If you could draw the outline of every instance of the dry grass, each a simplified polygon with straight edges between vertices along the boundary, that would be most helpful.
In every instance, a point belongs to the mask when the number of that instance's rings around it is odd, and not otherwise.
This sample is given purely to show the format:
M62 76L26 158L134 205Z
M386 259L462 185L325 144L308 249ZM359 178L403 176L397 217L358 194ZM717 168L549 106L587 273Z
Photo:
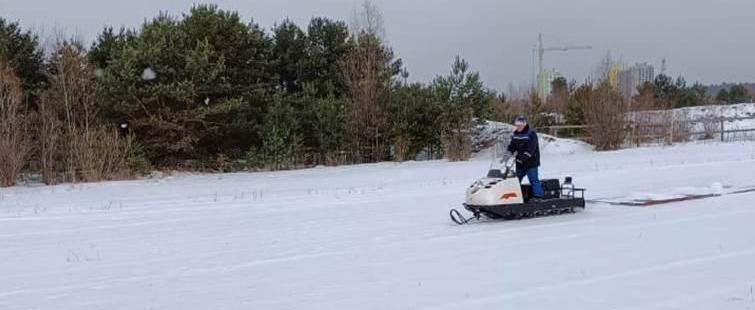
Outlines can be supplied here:
M704 134L703 139L711 139L715 138L717 133L721 130L721 117L716 114L716 113L709 111L700 121L702 124Z
M39 121L37 122L38 148L43 181L47 184L54 184L60 181L73 182L92 182L104 180L122 179L129 175L127 160L130 144L120 136L115 128L110 128L102 122L95 96L96 83L93 66L88 62L83 51L74 45L62 43L53 59L54 68L49 87L41 96Z
M18 175L25 164L30 148L27 130L27 124L25 116L22 109L23 103L23 92L21 86L21 82L9 66L0 60L0 186L3 187L15 185Z
M468 132L461 130L454 130L445 135L442 140L444 148L445 157L450 161L467 161L471 156L471 140Z

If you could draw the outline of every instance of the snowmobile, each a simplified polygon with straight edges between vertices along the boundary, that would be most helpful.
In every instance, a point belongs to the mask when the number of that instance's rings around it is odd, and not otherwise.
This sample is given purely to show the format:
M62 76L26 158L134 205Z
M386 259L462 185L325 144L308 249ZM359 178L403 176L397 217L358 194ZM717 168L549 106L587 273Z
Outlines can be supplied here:
M541 181L545 194L543 198L533 199L531 184L521 184L516 175L515 166L515 155L505 150L499 160L495 152L487 175L477 180L467 188L464 209L472 213L473 217L465 218L457 209L450 209L450 216L452 221L460 225L468 223L473 220L480 220L482 216L492 219L500 219L509 220L540 216L568 213L575 213L577 209L585 207L584 188L578 188L574 186L572 178L567 176L562 184L558 179L542 179Z

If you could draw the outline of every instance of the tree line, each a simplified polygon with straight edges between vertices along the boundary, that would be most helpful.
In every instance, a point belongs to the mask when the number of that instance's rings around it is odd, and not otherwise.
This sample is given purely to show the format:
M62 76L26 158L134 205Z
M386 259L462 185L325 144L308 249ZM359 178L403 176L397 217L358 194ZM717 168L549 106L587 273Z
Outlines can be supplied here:
M600 150L620 148L624 142L627 112L746 101L753 99L746 88L735 85L722 90L713 98L699 82L689 86L684 78L659 74L653 81L638 86L635 96L625 97L605 76L579 83L562 78L553 79L548 97L540 99L534 89L519 95L499 93L486 87L469 63L457 55L449 71L426 83L408 83L409 71L385 40L381 14L370 1L365 1L354 24L322 17L312 18L304 28L286 19L267 29L252 21L244 21L238 13L210 5L197 5L178 17L163 13L134 29L105 27L90 46L64 38L48 51L41 48L37 35L0 16L0 186L15 185L18 175L38 176L46 184L128 178L156 169L184 169L206 171L274 170L315 166L444 158L461 161L470 157L472 129L486 120L509 122L518 114L528 114L532 128L557 124L588 125L592 143Z
M223 171L258 169L287 169L319 165L333 165L422 158L467 159L470 146L469 130L476 120L490 118L497 97L460 56L453 61L451 70L428 83L407 83L408 71L383 38L380 23L375 25L379 12L367 1L361 11L365 26L353 29L344 22L321 17L314 18L303 28L286 19L267 31L254 22L244 22L237 12L220 9L214 5L197 5L181 16L161 14L135 29L105 27L90 47L72 40L60 40L52 51L42 51L37 36L16 23L0 18L0 144L0 185L14 185L19 174L38 175L45 184L125 178L154 169L170 168Z
M731 85L727 88L722 88L715 97L708 94L707 88L698 82L690 86L681 75L675 79L665 74L659 74L650 82L646 82L638 86L633 96L625 96L617 85L612 85L606 71L603 76L598 75L594 80L589 79L579 85L575 80L569 81L563 77L555 78L551 83L551 91L546 98L539 98L535 91L528 92L526 97L508 99L504 98L494 105L494 119L505 120L519 114L528 114L533 127L540 128L557 125L588 125L588 130L576 129L564 132L568 136L587 136L597 150L614 150L627 145L627 134L630 126L641 127L664 127L675 126L667 113L661 118L638 120L628 117L632 112L651 111L667 111L671 109L696 106L752 102L753 97L743 85ZM643 128L643 130L651 130L654 128Z

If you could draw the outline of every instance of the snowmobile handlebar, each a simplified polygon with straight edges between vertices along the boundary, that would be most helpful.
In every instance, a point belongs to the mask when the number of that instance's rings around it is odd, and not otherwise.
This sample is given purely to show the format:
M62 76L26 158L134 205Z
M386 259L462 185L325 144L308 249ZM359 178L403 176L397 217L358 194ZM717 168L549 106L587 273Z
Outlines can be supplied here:
M505 153L504 153L500 161L500 162L504 167L509 168L513 167L514 160L516 157L516 153L513 153L507 152Z

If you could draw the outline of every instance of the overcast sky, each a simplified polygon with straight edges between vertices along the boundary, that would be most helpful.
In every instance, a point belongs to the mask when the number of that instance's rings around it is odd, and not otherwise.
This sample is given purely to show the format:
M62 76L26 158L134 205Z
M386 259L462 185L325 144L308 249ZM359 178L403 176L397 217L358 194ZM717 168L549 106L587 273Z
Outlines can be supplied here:
M555 68L565 76L581 81L593 70L596 64L607 52L626 63L647 62L660 67L661 59L666 58L669 74L686 76L688 82L718 83L722 82L755 81L755 0L462 0L374 0L384 15L388 40L409 70L411 80L429 81L436 75L448 71L454 55L461 55L471 63L473 69L479 71L489 87L504 91L509 83L517 87L529 83L532 78L532 50L539 32L545 33L545 46L572 45L592 45L592 50L548 53L545 58L546 66ZM104 25L136 27L162 10L177 15L188 10L195 0L0 0L0 15L50 37L61 30L68 35L75 34L86 40L92 40ZM304 27L312 16L325 16L346 21L362 0L214 0L201 3L213 2L226 9L238 10L245 19L253 19L268 30L276 22L288 17Z

